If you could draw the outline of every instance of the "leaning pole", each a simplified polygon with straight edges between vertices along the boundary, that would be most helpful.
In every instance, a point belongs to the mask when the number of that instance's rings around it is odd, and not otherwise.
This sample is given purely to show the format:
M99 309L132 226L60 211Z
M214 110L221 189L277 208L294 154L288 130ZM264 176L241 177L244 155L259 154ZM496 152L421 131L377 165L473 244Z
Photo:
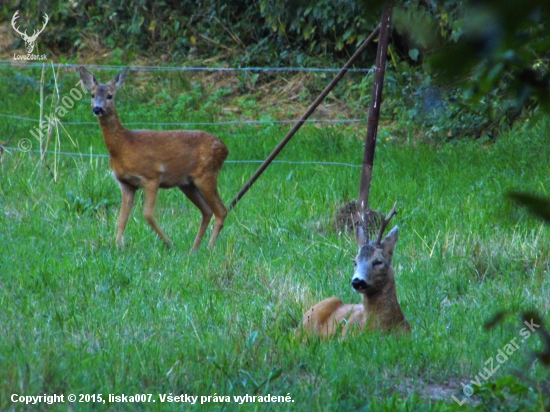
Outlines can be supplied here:
M231 210L250 188L253 184L282 150L324 99L329 93L344 76L368 45L376 36L380 30L380 26L379 25L361 45L354 54L335 77L311 105L285 137L277 146L262 164L246 184L242 188L228 206L228 209Z

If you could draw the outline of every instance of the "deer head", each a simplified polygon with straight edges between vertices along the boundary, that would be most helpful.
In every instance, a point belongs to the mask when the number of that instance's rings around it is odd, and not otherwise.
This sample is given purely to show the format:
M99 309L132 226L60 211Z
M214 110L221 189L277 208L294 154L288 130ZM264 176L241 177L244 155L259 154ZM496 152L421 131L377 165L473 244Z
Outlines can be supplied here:
M354 274L352 280L352 287L359 293L369 295L373 295L379 292L387 285L391 284L393 280L393 270L391 266L394 249L398 238L398 230L397 226L393 228L387 236L382 240L382 237L387 225L391 219L396 213L396 202L391 211L382 221L376 241L370 241L367 235L368 231L363 227L358 227L356 239L359 246L359 252L355 260L355 265Z
M31 54L35 46L35 42L38 36L45 28L49 20L48 14L44 13L44 20L42 28L39 30L35 30L31 36L28 36L26 30L22 33L17 26L16 28L16 21L19 16L17 10L12 19L12 25L14 29L22 38L25 41L27 53Z
M92 104L92 108L93 112L96 117L107 116L116 111L114 100L117 91L122 85L130 68L127 68L122 72L114 77L108 84L100 84L92 74L85 67L80 67L78 68L83 85L91 92Z

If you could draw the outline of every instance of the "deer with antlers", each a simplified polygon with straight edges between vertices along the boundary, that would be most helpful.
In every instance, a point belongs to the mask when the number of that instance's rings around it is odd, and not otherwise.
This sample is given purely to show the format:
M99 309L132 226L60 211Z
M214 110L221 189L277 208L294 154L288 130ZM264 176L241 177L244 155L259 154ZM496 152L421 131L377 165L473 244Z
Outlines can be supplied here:
M42 28L39 30L35 30L31 36L27 35L27 31L21 32L17 26L16 28L16 21L19 16L17 10L13 17L11 22L14 29L21 36L25 43L28 54L31 54L34 49L36 40L38 36L45 28L49 20L48 14L44 13L44 19Z
M203 131L193 131L177 130L173 131L127 130L120 122L115 105L115 94L122 85L128 72L128 67L107 84L99 84L94 76L84 67L78 67L83 85L92 92L92 111L98 119L106 146L109 152L111 168L121 188L122 200L116 242L120 245L134 200L136 191L142 187L145 193L144 218L169 248L170 241L159 227L154 216L154 210L158 189L179 188L202 213L202 221L191 251L197 250L213 215L215 216L215 223L209 246L213 247L220 232L227 214L227 210L218 193L217 186L218 175L229 152L227 146L218 138Z
M352 326L362 330L366 327L371 330L389 331L394 330L409 332L410 326L405 317L398 302L392 260L395 246L398 239L398 227L394 227L382 241L382 237L388 223L396 212L394 203L392 210L382 221L377 239L373 242L368 239L366 228L359 225L356 236L356 240L359 246L359 252L355 259L355 265L354 274L351 282L352 286L362 297L362 304L344 304L340 298L336 297L328 298L316 304L305 313L303 319L303 328L307 334L328 337L332 336L341 328L342 337L346 336Z

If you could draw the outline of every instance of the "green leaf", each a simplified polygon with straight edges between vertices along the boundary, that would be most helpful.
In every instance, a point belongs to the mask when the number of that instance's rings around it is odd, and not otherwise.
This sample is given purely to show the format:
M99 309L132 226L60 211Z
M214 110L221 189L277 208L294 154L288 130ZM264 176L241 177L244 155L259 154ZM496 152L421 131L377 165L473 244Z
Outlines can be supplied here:
M350 28L347 30L346 31L343 36L343 40L347 40L354 32L355 30L354 28Z

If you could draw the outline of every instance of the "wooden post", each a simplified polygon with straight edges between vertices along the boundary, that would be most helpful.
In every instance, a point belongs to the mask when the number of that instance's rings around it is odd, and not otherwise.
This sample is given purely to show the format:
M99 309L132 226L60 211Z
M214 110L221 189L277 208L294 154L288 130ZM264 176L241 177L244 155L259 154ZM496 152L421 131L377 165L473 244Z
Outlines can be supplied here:
M393 4L390 2L385 5L382 12L379 39L375 67L374 81L370 105L364 155L363 159L357 209L362 217L367 209L371 184L378 125L380 114L380 105L381 105L388 46Z
M368 45L379 32L380 27L379 25L361 45L355 53L330 83L311 105L295 125L273 151L250 179L243 187L228 206L228 210L231 210L274 159L282 150L289 141L305 122L307 118L311 115L328 94L344 76Z

